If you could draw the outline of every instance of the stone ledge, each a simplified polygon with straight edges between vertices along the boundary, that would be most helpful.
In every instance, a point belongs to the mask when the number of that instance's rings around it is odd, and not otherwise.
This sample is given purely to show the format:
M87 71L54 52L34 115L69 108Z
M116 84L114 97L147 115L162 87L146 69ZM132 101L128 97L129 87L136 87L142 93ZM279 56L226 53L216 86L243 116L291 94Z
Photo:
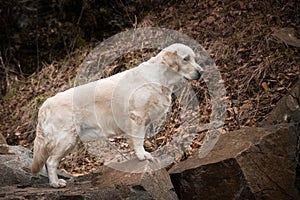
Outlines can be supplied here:
M299 199L295 186L296 170L296 162L295 157L296 153L297 133L295 127L288 124L283 124L267 128L245 128L221 135L217 143L214 148L205 158L201 159L196 155L172 167L169 172L176 191L180 199L192 199L196 198L213 199Z

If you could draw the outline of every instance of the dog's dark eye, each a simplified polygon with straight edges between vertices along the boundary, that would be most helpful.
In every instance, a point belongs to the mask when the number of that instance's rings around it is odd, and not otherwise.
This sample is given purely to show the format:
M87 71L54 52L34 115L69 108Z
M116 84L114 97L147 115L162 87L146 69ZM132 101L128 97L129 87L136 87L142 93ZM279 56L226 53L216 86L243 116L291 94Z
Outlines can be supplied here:
M188 55L184 57L183 60L185 61L189 61L190 60L190 56Z

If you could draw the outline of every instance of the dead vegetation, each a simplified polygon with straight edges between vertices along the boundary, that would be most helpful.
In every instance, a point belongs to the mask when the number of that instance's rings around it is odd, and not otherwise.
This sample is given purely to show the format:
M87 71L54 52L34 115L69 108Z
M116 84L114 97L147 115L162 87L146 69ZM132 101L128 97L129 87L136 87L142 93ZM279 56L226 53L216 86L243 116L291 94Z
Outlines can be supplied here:
M294 83L300 78L300 51L299 47L300 29L300 4L296 1L218 1L214 0L204 1L187 0L183 2L179 1L173 1L167 6L162 7L159 12L155 11L151 12L141 22L132 25L136 27L155 26L176 30L186 34L195 39L208 50L218 66L223 78L226 89L228 102L226 119L224 129L229 131L238 129L243 126L257 126L274 107L280 98L286 94ZM25 79L14 76L9 77L8 92L1 100L1 121L0 129L2 134L6 137L9 144L19 144L31 148L34 137L37 110L43 101L57 92L73 86L73 82L76 75L76 70L87 54L89 50L77 50L65 61L45 65L41 71ZM141 50L124 55L113 63L107 70L105 76L119 72L136 65L152 56L155 51ZM81 155L83 159L77 159L73 162L75 156L67 158L61 167L71 172L77 173L92 170L94 165L102 164L89 157L88 153L85 151ZM171 140L168 133L176 134L178 130L177 117L173 116L163 131L154 138L150 139L145 145L148 150L152 151ZM199 91L197 96L202 103L200 107L201 113L200 119L203 124L208 122L211 109L209 105L209 95L205 87L205 82L193 83L194 90ZM195 136L191 149L199 148L203 137L202 133ZM120 148L122 139L116 138L112 143Z
M275 105L278 100L286 93L288 88L299 78L300 64L299 48L294 47L298 45L296 37L299 37L299 4L295 1L280 2L276 1L209 1L205 2L198 2L194 7L190 7L190 4L183 4L166 8L158 14L154 13L146 19L153 21L155 25L176 30L181 31L196 39L209 51L219 67L225 82L227 94L230 101L227 120L227 130L233 130L241 126L256 126ZM284 38L293 38L288 44ZM289 31L279 31L287 27ZM279 37L277 32L282 33Z

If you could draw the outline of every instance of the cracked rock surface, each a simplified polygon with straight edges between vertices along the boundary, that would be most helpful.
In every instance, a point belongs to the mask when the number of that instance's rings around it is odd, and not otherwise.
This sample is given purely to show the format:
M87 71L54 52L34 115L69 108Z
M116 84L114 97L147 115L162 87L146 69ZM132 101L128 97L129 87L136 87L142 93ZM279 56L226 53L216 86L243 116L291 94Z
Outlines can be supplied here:
M246 127L239 130L221 135L217 143L214 148L205 158L201 159L196 155L174 166L169 172L176 191L180 199L193 199L197 198L212 199L299 199L295 186L296 172L296 162L295 157L296 153L297 133L296 127L289 124L283 124L266 128L254 128Z

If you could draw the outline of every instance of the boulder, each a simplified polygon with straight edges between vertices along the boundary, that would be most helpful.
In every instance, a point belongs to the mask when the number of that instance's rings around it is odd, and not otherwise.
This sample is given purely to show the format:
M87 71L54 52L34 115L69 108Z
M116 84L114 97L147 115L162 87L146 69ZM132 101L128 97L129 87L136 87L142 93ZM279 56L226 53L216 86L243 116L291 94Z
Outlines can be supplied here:
M166 169L162 169L153 171L150 169L157 169L154 163L147 161L142 162L136 159L134 159L122 164L129 166L134 165L138 165L141 163L145 163L148 165L144 165L145 173L138 173L124 172L108 167L103 167L102 170L101 175L96 177L93 182L94 185L98 185L99 188L110 188L119 185L127 185L132 192L130 199L159 199L163 200L168 199L172 200L178 199L173 186L169 175Z
M296 162L295 157L296 153L297 133L295 126L287 124L282 124L276 126L265 128L245 128L221 135L213 150L204 158L200 159L199 156L195 155L182 162L175 165L169 170L173 184L179 199L300 199L295 188L296 168Z
M42 172L39 178L33 176L30 172L31 165L32 159L29 157L32 157L32 152L29 150L21 146L11 146L4 144L0 144L0 186L1 187L9 185L13 185L15 184L21 187L28 185L35 184L45 183L49 180L45 176L45 171Z
M168 199L178 199L167 171L164 169L153 171L145 169L154 168L155 162L151 163L148 161L141 162L135 159L122 163L128 167L133 166L139 166L144 169L145 173L133 173L120 171L104 166L97 172L82 176L76 177L72 177L61 172L59 174L60 178L67 179L68 185L64 188L51 188L48 183L48 178L44 168L38 177L33 176L30 172L30 168L32 160L32 152L24 147L18 146L0 145L0 198L9 199L76 199L129 199L133 200Z

